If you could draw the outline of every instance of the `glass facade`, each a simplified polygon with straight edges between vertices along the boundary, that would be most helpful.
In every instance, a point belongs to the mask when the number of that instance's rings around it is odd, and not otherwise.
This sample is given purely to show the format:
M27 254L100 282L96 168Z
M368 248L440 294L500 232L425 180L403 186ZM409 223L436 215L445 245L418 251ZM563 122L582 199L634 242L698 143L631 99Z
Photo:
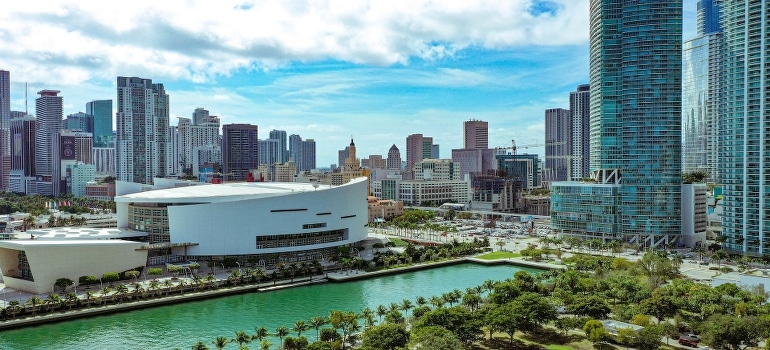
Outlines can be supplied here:
M770 246L770 51L770 6L766 0L724 0L722 4L722 26L725 43L725 110L720 126L722 148L720 155L723 168L724 207L723 214L723 233L729 237L723 246L727 249L757 256L767 254Z
M681 172L682 0L590 0L590 21L591 149L590 162L592 171L618 169L622 174L619 190L616 233L627 241L653 246L661 244L676 244L681 234ZM552 215L562 215L559 208L566 203L582 203L579 195L565 190L565 196L552 201ZM553 226L567 233L569 225L565 222ZM572 183L576 188L592 185ZM584 206L586 215L594 209ZM583 219L577 216L576 225ZM575 196L571 202L566 196Z
M719 131L718 124L720 109L722 86L722 36L720 32L708 35L697 37L684 43L683 48L682 112L682 172L704 171L709 174L708 182L720 183L721 179L719 160Z
M610 239L623 239L622 235L619 235L619 224L617 212L620 202L620 185L596 184L579 184L567 182L558 182L551 185L551 223L553 227L558 227L560 233L576 236L586 239L598 238L603 240Z

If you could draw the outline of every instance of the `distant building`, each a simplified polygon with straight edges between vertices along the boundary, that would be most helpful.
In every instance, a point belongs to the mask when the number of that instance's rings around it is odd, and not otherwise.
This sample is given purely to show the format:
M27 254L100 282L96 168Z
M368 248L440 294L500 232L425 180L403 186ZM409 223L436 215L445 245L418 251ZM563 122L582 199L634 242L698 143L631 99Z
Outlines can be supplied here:
M404 170L404 179L414 179L414 168L416 163L424 159L438 158L434 157L433 142L433 137L426 137L421 134L413 134L406 137L406 166Z
M464 149L489 149L488 138L488 122L477 120L464 121Z
M543 170L543 181L548 183L556 181L565 181L569 179L569 171L571 156L572 141L571 140L573 131L570 111L562 108L554 108L545 110L545 166Z
M117 179L123 181L147 184L151 184L154 178L165 178L172 167L168 158L171 147L169 140L169 96L166 92L163 84L153 83L151 79L144 79L136 77L119 77L117 79L117 110L116 114L117 126L116 154L117 162ZM143 123L145 127L141 128L135 126Z
M103 148L114 147L113 142L113 104L112 100L94 100L86 104L86 114L91 115L93 124L91 132L93 133L94 145L95 148Z
M52 181L54 161L53 156L53 135L62 129L63 107L63 101L62 97L58 95L61 91L53 90L42 90L37 93L40 95L36 100L36 123L35 160L36 194L47 195L53 195L53 186Z
M571 136L570 165L570 181L577 181L590 176L590 84L582 84L578 86L576 91L570 93L570 109L572 133Z
M393 218L402 215L404 211L404 203L399 201L389 200L380 200L375 197L371 196L368 199L368 222L375 222L379 220L385 221Z
M401 163L402 163L399 149L394 143L388 151L387 160L387 170L394 170L401 171Z
M9 178L9 185L8 190L16 193L35 194L34 190L35 176L35 158L36 154L35 150L36 144L35 134L36 126L36 118L29 116L12 118L10 125L10 133L12 141L10 145L11 157L11 168Z
M246 181L246 176L250 169L257 169L259 165L258 158L258 126L249 124L227 124L223 126L223 139L222 143L223 155L223 167L224 179L227 181Z

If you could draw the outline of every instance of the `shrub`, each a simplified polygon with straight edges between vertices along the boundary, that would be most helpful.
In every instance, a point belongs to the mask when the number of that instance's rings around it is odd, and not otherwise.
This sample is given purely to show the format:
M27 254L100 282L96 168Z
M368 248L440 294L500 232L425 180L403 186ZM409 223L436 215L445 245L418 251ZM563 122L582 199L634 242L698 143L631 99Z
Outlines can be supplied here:
M120 278L119 273L117 272L107 272L103 274L102 279L105 282L114 282L119 280Z

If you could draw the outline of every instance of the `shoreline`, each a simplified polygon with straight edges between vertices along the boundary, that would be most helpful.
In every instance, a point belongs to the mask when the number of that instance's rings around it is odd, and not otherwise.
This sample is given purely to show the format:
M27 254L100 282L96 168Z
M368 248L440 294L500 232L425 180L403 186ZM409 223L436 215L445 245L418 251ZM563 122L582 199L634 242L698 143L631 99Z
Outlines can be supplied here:
M492 260L484 260L471 257L461 258L430 263L420 263L413 265L372 272L360 272L356 270L349 270L345 272L327 272L324 276L318 275L292 282L285 280L275 284L271 283L265 283L227 287L221 287L213 290L191 291L184 294L171 294L146 300L133 300L105 305L99 305L68 311L58 311L38 316L32 316L4 321L0 321L0 331L29 327L46 324L65 322L70 320L144 309L154 307L170 305L187 302L257 292L268 292L282 289L298 287L321 283L339 283L374 278L382 276L467 263L472 263L486 265L496 265L505 264L545 270L562 269L566 266L524 261L517 258Z

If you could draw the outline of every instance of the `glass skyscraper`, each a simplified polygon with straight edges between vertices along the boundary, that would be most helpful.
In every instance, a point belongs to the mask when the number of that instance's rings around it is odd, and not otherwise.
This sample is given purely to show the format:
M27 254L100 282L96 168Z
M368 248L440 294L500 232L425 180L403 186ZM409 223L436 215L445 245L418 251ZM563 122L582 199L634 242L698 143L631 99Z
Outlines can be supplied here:
M86 103L86 114L93 116L93 146L103 148L112 147L113 125L112 100L97 100Z
M765 0L723 0L722 5L722 26L725 42L725 107L720 126L722 148L720 153L723 170L723 206L723 234L729 237L724 244L725 249L761 257L770 251L770 34L770 4Z
M593 177L600 185L619 184L618 234L625 241L648 247L662 245L677 245L682 232L681 217L681 84L682 62L682 0L590 0L590 22L591 150L590 161ZM580 208L589 208L588 198L578 203L572 200L582 192L562 188L563 198L556 197L556 203L552 202L552 214L565 219L586 217ZM569 222L553 227L559 232L568 233ZM568 213L559 201L573 202ZM592 186L575 182L573 186ZM586 234L572 231L576 235Z

